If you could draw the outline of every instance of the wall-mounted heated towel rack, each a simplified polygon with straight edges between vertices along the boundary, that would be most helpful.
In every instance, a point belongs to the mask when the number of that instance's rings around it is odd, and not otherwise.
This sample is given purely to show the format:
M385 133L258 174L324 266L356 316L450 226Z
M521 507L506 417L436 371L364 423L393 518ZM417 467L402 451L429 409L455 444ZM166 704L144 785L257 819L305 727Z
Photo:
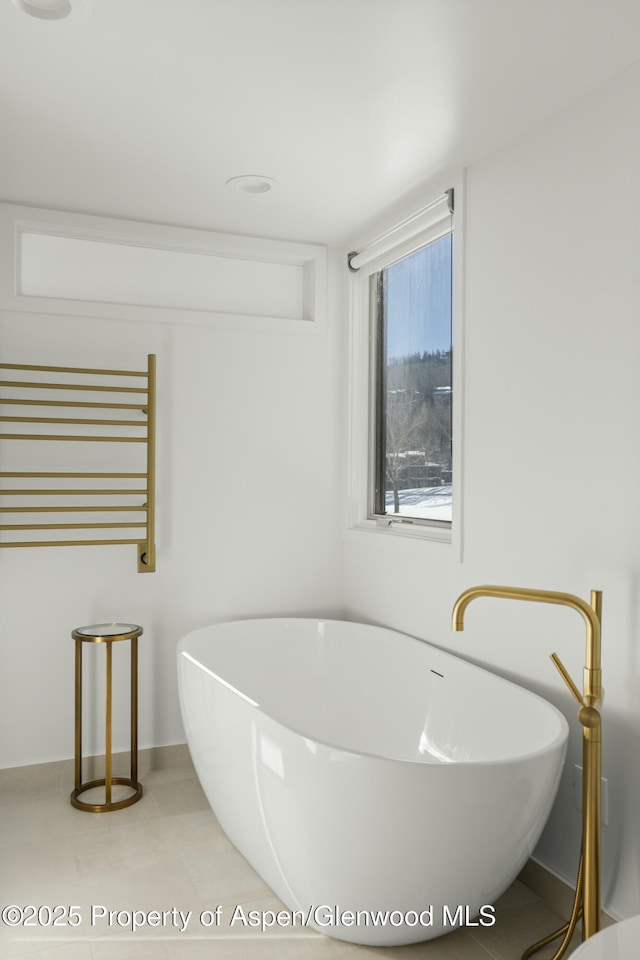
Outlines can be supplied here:
M18 469L0 470L0 547L28 547L127 544L138 546L138 572L155 572L155 454L156 356L150 353L146 371L115 370L9 363L0 363L1 371L30 371L36 379L0 379L0 423L16 425L11 432L0 432L3 463ZM63 539L34 539L39 531L90 531L140 529L135 538ZM95 411L90 417L58 416L72 407ZM18 406L25 413L46 414L54 407L55 416L5 415L5 410ZM4 523L6 514L25 514L34 522ZM75 522L54 522L59 514L70 514ZM22 537L16 540L2 540L6 534ZM82 481L69 488L67 481ZM42 465L57 469L31 469Z

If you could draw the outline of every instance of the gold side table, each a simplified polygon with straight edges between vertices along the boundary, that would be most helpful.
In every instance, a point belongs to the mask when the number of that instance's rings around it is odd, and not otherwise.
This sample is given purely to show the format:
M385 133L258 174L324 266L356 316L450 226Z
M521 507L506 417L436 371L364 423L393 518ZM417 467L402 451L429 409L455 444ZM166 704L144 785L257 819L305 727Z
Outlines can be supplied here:
M78 809L92 812L111 811L132 805L142 797L143 789L137 779L138 773L138 691L137 646L138 638L143 632L143 628L135 624L117 623L103 623L75 628L71 635L75 640L75 787L70 797L71 804ZM106 713L105 736L105 777L82 783L82 649L84 643L104 643L106 647ZM130 747L130 778L112 776L112 649L113 643L130 639L131 645L131 672L130 676L131 696L130 719L131 742ZM79 799L82 793L100 785L105 787L105 799L103 803L90 803ZM121 800L112 801L112 788L114 784L132 787L133 793Z

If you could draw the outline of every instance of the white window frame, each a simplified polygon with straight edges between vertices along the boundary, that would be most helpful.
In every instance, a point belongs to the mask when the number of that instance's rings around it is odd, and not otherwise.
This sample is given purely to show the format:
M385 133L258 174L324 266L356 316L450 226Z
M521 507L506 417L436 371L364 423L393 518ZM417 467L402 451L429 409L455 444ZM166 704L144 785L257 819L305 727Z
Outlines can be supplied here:
M464 205L464 171L449 177L441 189L434 189L424 206L371 241L362 245L362 254L348 257L357 270L350 275L349 409L347 523L347 537L373 533L382 537L412 538L450 547L458 558L462 559L462 455L463 321ZM375 366L373 345L375 341L375 305L370 302L371 276L387 266L448 232L441 219L443 195L451 188L454 198L453 314L452 319L453 365L452 388L453 398L452 501L452 520L451 525L403 522L405 518L378 518L371 516L371 480L373 467L375 416L374 404Z

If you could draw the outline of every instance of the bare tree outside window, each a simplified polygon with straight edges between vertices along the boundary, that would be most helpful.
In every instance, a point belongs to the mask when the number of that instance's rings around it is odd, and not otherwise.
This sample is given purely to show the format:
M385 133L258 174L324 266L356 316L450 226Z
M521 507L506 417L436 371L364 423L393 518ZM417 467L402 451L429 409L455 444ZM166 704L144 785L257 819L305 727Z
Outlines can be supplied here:
M376 514L393 514L429 520L451 522L452 434L452 234L448 234L386 268L377 275L378 289L378 384L376 469L377 477Z

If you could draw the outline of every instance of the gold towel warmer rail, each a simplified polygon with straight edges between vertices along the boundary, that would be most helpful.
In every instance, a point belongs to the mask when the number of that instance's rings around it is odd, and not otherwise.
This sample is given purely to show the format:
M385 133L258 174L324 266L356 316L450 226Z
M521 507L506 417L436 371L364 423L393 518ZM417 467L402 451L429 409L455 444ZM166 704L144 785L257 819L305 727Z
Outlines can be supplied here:
M8 405L136 411L144 414L144 419L101 419L58 417L0 416L0 422L13 423L146 427L146 436L1 432L0 441L48 441L142 443L146 445L146 470L142 472L30 471L0 471L0 478L65 479L96 479L109 480L132 479L147 481L144 487L123 489L117 486L102 488L87 487L70 489L33 487L16 489L0 488L0 497L113 496L145 496L145 504L91 505L75 505L0 506L0 514L13 513L27 514L135 512L145 514L144 521L0 524L0 531L144 528L144 538L126 539L34 540L0 541L0 547L23 547L134 544L138 547L138 572L155 572L155 535L156 355L149 353L147 371L137 371L6 363L0 363L0 370L32 371L100 377L146 378L146 386L136 387L100 382L87 383L8 380L0 380L0 387L27 390L97 391L101 393L144 394L147 399L141 403L93 401L84 397L77 400L61 400L26 397L0 397L0 408Z

